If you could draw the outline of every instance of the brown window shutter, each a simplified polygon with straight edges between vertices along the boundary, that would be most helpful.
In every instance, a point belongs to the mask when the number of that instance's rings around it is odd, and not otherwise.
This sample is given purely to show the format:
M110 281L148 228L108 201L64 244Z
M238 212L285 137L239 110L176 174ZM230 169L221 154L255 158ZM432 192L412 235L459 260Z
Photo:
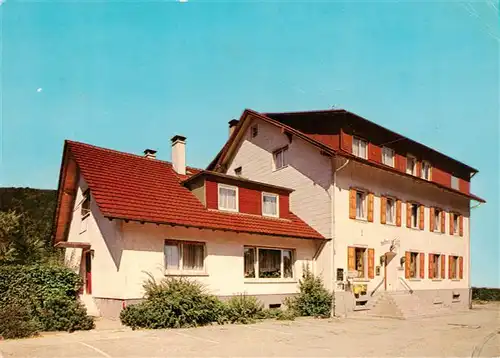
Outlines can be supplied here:
M459 217L459 235L462 236L463 236L463 217L461 214Z
M348 247L348 271L350 271L355 270L355 247Z
M351 219L355 219L356 217L356 190L352 188L350 190L349 209L349 218Z
M416 176L421 177L422 163L421 161L417 161L416 164Z
M453 225L453 213L450 212L449 215L449 225L450 235L453 235L454 234Z
M387 198L382 196L380 198L381 205L381 209L380 214L381 222L382 224L386 224L386 214Z
M425 278L425 255L424 253L420 253L420 278Z
M459 258L459 279L463 279L463 258L461 255Z
M406 223L407 227L411 227L411 203L407 202L406 204L407 208L406 213Z
M410 278L410 265L411 255L409 251L406 251L405 256L405 278Z
M375 278L374 277L374 250L373 248L369 248L368 251L368 277L371 279Z
M396 224L397 226L401 226L402 224L401 213L402 215L402 204L401 200L397 200L396 203Z
M419 228L420 230L424 230L425 214L425 209L423 205L420 205L419 208L420 212L419 223Z
M373 222L374 218L374 197L373 193L368 193L368 213L367 218L369 222Z
M443 210L441 213L441 233L445 233L445 228L446 214Z
M435 214L435 210L432 206L430 209L430 216L429 221L430 223L429 228L432 233L435 229L435 220L434 216Z
M433 277L434 268L433 259L434 254L428 254L428 275L429 279L432 279Z
M452 273L453 259L451 255L449 255L448 258L448 278L451 279L452 277Z
M441 255L441 279L445 279L446 277L446 269L445 265L446 261L446 257L445 255Z

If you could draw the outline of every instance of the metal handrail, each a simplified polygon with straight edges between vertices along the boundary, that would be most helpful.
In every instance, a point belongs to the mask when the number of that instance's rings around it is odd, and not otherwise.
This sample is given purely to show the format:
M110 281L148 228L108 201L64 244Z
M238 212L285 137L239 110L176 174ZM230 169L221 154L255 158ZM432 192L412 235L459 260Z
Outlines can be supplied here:
M384 277L379 283L376 287L371 293L370 296L373 296L374 294L378 289L384 282L386 278Z
M404 284L405 287L412 295L413 291L413 290L406 281L407 280L405 280L401 277L399 277L400 281Z

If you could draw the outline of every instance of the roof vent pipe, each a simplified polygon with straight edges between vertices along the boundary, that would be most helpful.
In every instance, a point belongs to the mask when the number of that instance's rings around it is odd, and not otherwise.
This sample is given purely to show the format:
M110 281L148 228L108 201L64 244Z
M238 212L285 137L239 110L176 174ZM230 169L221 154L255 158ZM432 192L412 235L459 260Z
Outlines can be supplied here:
M235 129L239 122L239 121L233 118L233 119L228 122L229 126L229 136L230 138Z

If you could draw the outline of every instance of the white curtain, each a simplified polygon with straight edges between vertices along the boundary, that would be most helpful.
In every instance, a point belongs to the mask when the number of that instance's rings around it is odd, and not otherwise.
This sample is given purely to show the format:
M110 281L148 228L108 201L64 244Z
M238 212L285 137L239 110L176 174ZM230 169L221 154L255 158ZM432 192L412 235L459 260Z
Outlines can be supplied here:
M166 243L164 247L165 263L165 267L167 270L172 269L178 269L179 267L180 252L179 248L179 244L175 243Z
M204 251L204 245L197 243L183 243L183 270L203 271Z
M265 195L263 197L263 212L266 216L267 215L277 216L277 196Z
M219 206L222 208L227 209L236 210L236 190L228 188L220 187L219 190Z

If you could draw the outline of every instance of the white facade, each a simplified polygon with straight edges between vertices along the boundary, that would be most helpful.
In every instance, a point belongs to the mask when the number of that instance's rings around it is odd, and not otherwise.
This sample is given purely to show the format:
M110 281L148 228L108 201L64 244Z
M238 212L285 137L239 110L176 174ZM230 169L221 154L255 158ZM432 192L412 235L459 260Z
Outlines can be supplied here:
M278 127L257 119L253 119L258 126L258 135L252 138L247 132L227 167L227 174L234 174L234 169L241 166L244 178L287 187L295 190L290 197L292 210L307 223L332 241L326 244L315 263L315 271L322 275L327 288L335 290L341 296L345 289L348 267L347 259L349 246L374 249L375 266L380 266L380 273L373 278L354 279L350 283L367 285L368 292L385 287L381 285L384 275L383 266L379 258L388 251L392 242L396 243L396 256L387 267L387 290L397 291L411 289L417 291L430 300L444 290L452 290L446 294L460 291L464 302L468 301L469 275L469 200L458 195L441 190L431 184L422 183L353 161L348 162L342 158L332 159L321 154L318 148L294 136L290 142ZM363 188L374 194L374 222L349 219L349 191L350 187ZM395 197L402 200L401 227L380 223L380 195ZM405 279L405 272L400 260L407 251L425 253L425 278ZM406 228L406 201L415 201L425 206L424 230ZM446 255L446 279L428 279L428 253ZM446 210L446 234L430 232L429 227L430 206ZM463 257L463 279L448 279L448 255ZM459 212L463 217L463 236L449 235L449 211ZM273 151L288 144L288 167L273 171ZM337 269L344 269L343 281L336 281Z

